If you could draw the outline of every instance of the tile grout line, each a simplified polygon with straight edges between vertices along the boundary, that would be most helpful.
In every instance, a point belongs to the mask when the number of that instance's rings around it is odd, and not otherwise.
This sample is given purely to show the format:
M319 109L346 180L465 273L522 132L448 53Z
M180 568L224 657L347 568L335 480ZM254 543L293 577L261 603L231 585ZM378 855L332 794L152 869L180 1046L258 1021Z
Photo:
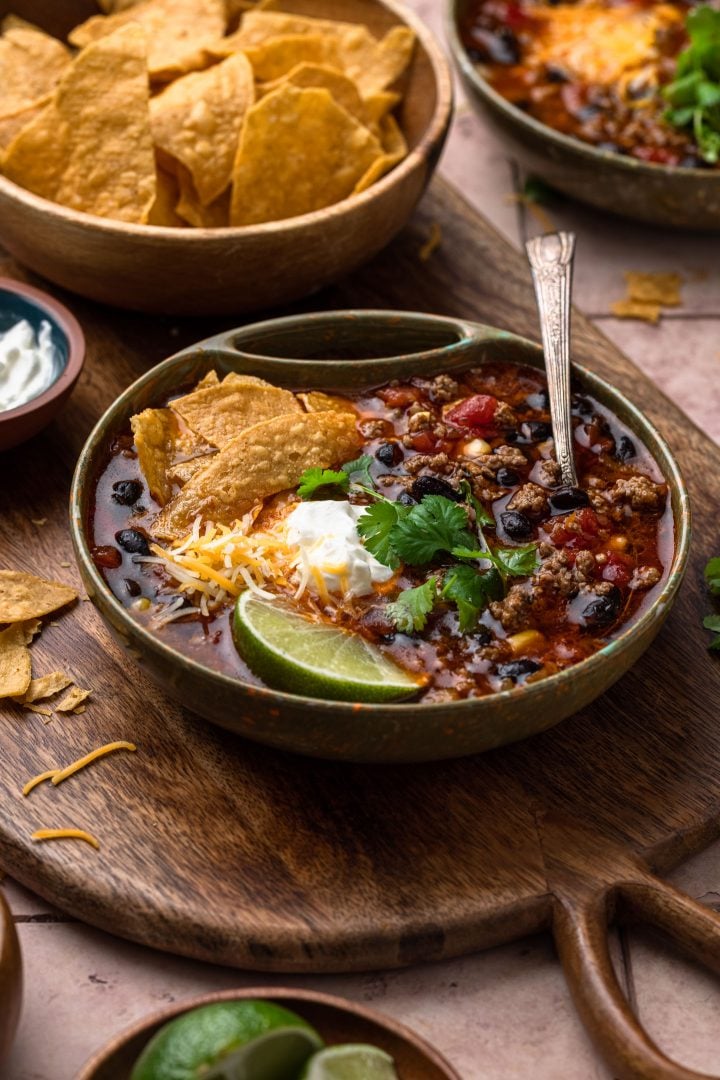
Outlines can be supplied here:
M715 321L720 320L720 314L714 313L691 312L685 313L663 311L658 324L651 323L647 320L622 318L610 312L591 312L583 311L585 317L594 321L610 321L649 325L659 328L663 322L702 321Z

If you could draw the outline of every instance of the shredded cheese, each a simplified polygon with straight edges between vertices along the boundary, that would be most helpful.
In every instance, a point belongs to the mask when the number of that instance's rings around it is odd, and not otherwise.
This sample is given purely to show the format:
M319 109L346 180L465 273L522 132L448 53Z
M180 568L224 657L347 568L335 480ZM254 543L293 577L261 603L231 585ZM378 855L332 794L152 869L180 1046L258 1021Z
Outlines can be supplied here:
M56 771L54 776L51 777L52 785L56 786L71 776L96 760L110 753L120 750L127 750L135 753L137 748L135 744L123 741L117 741L105 745L89 753L63 769Z
M24 797L27 797L33 789L45 780L53 778L56 774L58 770L54 769L42 773L29 780L22 789L22 793Z
M91 834L85 830L72 828L62 828L60 829L41 829L34 832L30 838L34 841L40 841L60 839L76 839L84 841L96 849L100 847L99 841Z

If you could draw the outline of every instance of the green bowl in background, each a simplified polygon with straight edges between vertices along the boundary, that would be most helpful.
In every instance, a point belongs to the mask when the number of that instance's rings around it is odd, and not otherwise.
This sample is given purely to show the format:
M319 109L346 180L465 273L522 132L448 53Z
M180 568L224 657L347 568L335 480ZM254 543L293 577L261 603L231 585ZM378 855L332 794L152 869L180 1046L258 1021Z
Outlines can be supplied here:
M179 387L193 383L214 366L222 376L231 371L259 376L292 389L356 390L415 375L428 377L444 371L460 373L485 362L517 361L543 368L541 347L506 331L470 322L397 311L358 311L294 316L250 325L201 342L160 363L131 385L105 413L89 436L77 464L71 492L70 521L76 557L87 592L112 633L171 696L212 722L267 745L320 758L365 762L401 762L439 760L488 750L547 729L590 703L622 676L640 657L660 629L676 595L687 561L690 532L688 493L670 449L649 421L620 393L588 370L574 366L576 384L604 404L641 439L659 466L670 489L675 535L674 555L665 580L654 599L622 632L595 655L544 680L486 697L447 703L365 704L318 700L256 686L213 670L171 647L139 623L114 595L91 559L87 530L94 481L105 460L110 440L126 426L131 415L163 401Z

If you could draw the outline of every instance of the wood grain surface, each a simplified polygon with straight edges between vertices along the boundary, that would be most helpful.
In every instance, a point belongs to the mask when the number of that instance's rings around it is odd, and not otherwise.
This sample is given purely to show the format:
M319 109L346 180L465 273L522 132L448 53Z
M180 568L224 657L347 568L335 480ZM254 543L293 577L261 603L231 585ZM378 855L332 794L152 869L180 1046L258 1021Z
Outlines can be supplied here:
M185 713L158 693L133 660L112 644L90 604L82 602L47 628L33 647L37 672L64 666L95 693L85 714L52 721L5 706L0 729L0 861L13 876L68 912L107 930L168 951L259 970L312 971L365 970L445 957L507 941L570 917L561 952L569 972L599 972L600 990L583 1014L590 1019L602 994L613 997L612 973L603 969L602 936L577 933L592 906L596 932L615 912L664 924L655 907L628 902L644 882L676 925L689 917L647 870L664 871L720 834L720 670L707 652L702 566L714 548L720 452L634 366L580 316L575 316L573 356L619 386L656 423L678 456L691 489L695 518L692 564L677 604L658 640L636 668L594 706L542 736L480 757L435 765L367 767L301 760L239 741ZM88 366L63 417L42 436L0 459L0 563L74 580L65 515L70 475L80 447L101 410L141 371L167 354L231 323L155 319L112 312L66 296L88 335ZM436 181L412 225L380 258L342 285L305 301L304 307L402 307L473 318L537 337L529 274L524 261L442 181ZM132 739L140 746L137 755L116 755L54 790L45 784L24 801L18 791L29 777L112 739ZM687 1072L636 1071L617 1009L594 1033L621 1076L688 1077ZM28 838L35 827L83 826L100 837L101 851L73 844L33 845ZM417 255L434 222L442 227L442 247L425 263ZM682 938L689 944L698 927L691 920ZM0 271L23 276L8 259Z

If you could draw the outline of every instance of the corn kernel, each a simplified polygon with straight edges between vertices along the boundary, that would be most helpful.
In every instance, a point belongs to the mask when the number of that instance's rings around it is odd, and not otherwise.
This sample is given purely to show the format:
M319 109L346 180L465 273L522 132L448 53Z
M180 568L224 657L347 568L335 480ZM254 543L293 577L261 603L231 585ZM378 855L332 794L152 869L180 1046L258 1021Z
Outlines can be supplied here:
M608 547L612 550L618 552L623 552L627 549L629 542L627 537L623 535L612 535L608 541Z
M491 452L491 447L489 443L483 439L476 438L464 444L462 450L464 456L473 457L477 457Z
M517 655L538 650L544 645L545 641L544 635L540 632L536 630L527 630L508 636L507 641L511 648L514 655Z
M151 605L150 600L146 597L141 597L133 602L133 608L137 611L145 611L149 609Z

